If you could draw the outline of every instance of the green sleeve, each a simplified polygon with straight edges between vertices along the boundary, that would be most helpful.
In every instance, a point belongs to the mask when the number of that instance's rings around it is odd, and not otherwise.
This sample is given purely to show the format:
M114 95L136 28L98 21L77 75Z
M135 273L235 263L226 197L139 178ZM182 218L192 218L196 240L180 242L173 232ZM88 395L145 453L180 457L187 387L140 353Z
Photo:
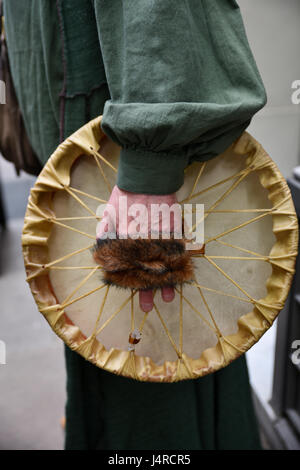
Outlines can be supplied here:
M207 160L223 152L248 126L252 117L266 102L265 90L247 40L239 8L236 2L231 0L142 0L94 0L100 44L111 98L105 102L102 127L108 136L122 147L118 178L118 187L132 192L164 194L175 192L183 183L184 168L194 160L200 161Z

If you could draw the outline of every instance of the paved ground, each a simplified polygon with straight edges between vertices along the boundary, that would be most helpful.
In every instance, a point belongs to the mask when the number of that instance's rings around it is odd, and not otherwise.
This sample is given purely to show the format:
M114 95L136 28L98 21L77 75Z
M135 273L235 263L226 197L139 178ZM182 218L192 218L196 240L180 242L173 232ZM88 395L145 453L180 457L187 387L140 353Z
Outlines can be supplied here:
M26 284L20 245L20 236L23 220L15 219L9 223L8 231L2 237L1 243L2 251L0 286L1 301L0 340L5 341L7 354L6 365L0 365L0 388L1 392L0 407L0 449L63 449L63 432L60 424L60 420L64 413L65 391L65 378L63 348L59 339L53 334L48 325L36 308L32 297Z

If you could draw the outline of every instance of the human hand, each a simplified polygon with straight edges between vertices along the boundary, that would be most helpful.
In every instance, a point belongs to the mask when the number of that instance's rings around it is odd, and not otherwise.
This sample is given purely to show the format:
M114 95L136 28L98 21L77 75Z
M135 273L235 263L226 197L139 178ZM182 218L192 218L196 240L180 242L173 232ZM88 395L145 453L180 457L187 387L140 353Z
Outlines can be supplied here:
M149 195L137 194L124 191L115 186L104 210L102 219L97 228L97 246L94 253L94 257L104 268L108 277L107 282L125 287L138 288L140 306L143 311L148 312L153 309L153 290L152 285L157 285L161 290L162 299L166 302L170 302L175 298L174 286L177 282L181 282L182 268L187 271L183 273L184 280L190 276L192 267L188 258L184 253L184 245L182 240L175 240L171 235L177 234L182 237L182 219L181 210L175 194L165 195Z

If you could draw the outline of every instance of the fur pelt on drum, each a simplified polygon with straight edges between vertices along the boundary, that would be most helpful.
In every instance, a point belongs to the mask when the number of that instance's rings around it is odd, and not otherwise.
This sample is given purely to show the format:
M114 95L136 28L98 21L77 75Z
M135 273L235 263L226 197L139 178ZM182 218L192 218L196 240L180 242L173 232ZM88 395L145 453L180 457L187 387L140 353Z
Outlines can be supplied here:
M129 238L125 239L108 239L98 239L93 251L94 260L103 267L103 275L105 283L125 288L142 289L149 289L180 285L181 284L192 280L194 275L193 264L189 251L185 249L185 241L177 239L133 239Z

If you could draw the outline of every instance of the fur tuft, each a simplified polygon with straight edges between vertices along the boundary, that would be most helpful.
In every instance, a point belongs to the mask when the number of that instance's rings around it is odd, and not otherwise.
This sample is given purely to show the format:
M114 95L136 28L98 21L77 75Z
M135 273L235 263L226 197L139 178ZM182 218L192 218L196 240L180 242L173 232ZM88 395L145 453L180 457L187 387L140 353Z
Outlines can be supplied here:
M93 251L93 256L96 262L104 267L104 282L120 287L138 289L149 289L173 286L171 287L193 280L193 264L189 252L185 250L185 244L183 240L167 239L132 239L98 239Z

